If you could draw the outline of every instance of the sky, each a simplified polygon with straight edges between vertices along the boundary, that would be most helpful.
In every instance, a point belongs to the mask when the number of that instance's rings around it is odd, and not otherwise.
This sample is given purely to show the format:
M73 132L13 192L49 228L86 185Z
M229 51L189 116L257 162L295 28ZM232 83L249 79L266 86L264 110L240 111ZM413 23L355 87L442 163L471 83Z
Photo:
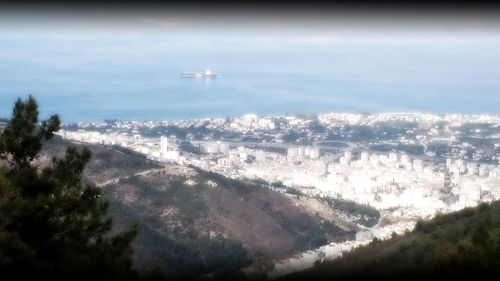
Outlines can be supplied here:
M261 64L259 72L283 67L284 62L290 71L329 71L336 77L390 80L406 79L428 81L438 77L443 81L458 82L471 79L493 82L500 73L500 20L491 15L446 15L399 13L298 13L247 13L187 11L149 11L105 14L80 12L74 16L42 13L7 14L0 17L0 58L4 64L15 63L14 69L3 69L17 79L15 75L20 68L46 68L55 74L76 68L96 70L94 64L106 64L118 73L126 66L135 67L140 65L153 68L167 59L170 64L182 66L216 64L221 60L232 69Z

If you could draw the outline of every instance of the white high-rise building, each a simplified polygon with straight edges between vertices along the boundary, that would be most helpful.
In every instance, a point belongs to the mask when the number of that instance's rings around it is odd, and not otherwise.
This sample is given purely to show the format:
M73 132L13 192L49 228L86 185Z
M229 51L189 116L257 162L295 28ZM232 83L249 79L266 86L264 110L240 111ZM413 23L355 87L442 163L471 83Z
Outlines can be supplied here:
M413 162L413 170L416 171L420 171L424 168L424 164L422 160L420 159L415 159Z
M455 161L455 165L458 169L461 174L465 172L465 168L466 168L463 160L462 159L458 159Z
M305 156L305 148L303 147L297 147L297 156L301 157Z
M390 153L389 154L389 162L393 163L397 163L399 160L399 154L392 152Z
M342 155L339 159L339 164L344 165L350 165L352 158L352 152L350 151L345 151L343 157Z
M205 152L209 153L210 154L215 154L219 152L219 145L217 143L211 142L209 143L205 143L204 146Z
M163 136L161 136L160 141L160 153L164 155L166 155L168 150L168 138Z
M400 160L402 164L406 164L406 165L411 163L410 158L407 154L402 154Z
M488 176L489 168L484 165L480 165L479 170L478 168L478 172L479 176Z
M478 173L478 167L477 163L472 162L468 162L470 163L467 163L467 173L471 175L477 175Z
M320 154L320 152L319 148L315 147L309 147L307 151L307 156L309 156L310 157L308 158L315 159L319 158Z
M348 150L344 152L344 156L346 160L351 161L352 159L352 152L349 150Z
M370 157L370 153L365 151L363 151L360 156L361 161L364 162L368 162Z

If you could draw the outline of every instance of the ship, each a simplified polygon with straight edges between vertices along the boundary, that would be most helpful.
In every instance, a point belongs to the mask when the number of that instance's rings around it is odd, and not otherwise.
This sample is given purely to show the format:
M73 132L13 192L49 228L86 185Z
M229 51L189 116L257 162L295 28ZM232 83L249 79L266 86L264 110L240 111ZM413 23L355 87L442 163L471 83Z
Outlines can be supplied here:
M182 78L189 78L208 79L212 79L217 77L218 75L217 73L210 71L212 70L207 70L204 72L199 72L185 71L181 73Z

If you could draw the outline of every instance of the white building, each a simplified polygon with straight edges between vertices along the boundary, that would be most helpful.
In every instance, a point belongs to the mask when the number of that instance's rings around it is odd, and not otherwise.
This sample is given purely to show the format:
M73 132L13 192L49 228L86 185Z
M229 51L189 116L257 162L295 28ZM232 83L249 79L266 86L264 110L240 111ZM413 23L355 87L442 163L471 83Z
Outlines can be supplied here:
M478 173L478 167L477 163L472 162L468 162L470 163L467 163L467 173L470 175L477 175Z
M257 150L255 153L255 161L259 163L265 162L267 159L267 152L261 150Z
M220 166L226 167L230 167L231 165L231 160L227 157L223 157L225 158L220 158L217 160L217 164Z
M178 161L180 156L180 154L178 150L171 150L162 154L161 157L162 158L166 160Z
M160 141L160 153L163 155L167 154L169 145L168 144L168 138L163 136L161 136Z
M399 159L399 155L398 153L390 152L388 158L389 162L394 163L398 163Z
M363 151L360 156L361 161L364 162L368 162L370 157L370 153L365 151Z

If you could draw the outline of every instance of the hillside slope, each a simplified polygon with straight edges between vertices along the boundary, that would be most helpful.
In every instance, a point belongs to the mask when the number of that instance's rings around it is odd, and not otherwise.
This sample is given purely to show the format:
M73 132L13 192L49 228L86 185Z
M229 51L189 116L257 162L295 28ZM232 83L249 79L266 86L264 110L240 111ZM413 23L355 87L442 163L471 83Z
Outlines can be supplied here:
M93 157L85 172L86 179L102 186L104 196L110 203L110 214L114 220L116 231L138 224L141 231L134 243L135 266L142 268L159 267L163 269L172 269L172 276L185 277L187 273L194 277L207 274L234 274L251 265L258 271L272 265L271 260L323 245L328 242L353 239L358 227L340 218L332 207L324 202L298 194L290 194L273 191L262 182L235 180L197 169L171 164L165 165L148 160L144 156L122 148L98 145L85 145L93 151ZM58 139L45 146L44 153L38 161L43 165L49 159L47 155L61 155L70 142Z
M498 280L500 276L500 201L489 204L484 204L474 208L468 208L454 213L439 215L430 221L418 222L414 230L402 236L396 236L386 241L372 241L369 245L359 248L337 260L324 262L309 269L284 276L278 280L314 280L375 279L421 279L429 277L479 277Z

